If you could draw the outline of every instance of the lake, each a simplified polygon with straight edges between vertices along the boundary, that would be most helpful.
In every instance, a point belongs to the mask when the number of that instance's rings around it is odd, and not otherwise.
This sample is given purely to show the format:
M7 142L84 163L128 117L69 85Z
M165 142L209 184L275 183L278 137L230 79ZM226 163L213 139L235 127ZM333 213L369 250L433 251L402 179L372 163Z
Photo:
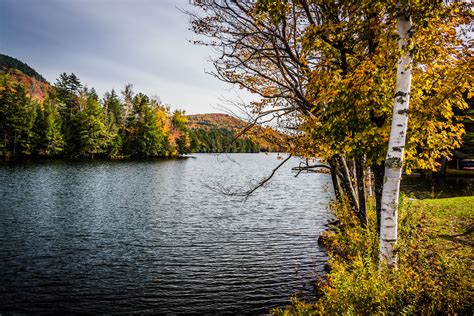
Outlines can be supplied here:
M406 196L420 199L433 198L446 198L460 196L470 196L474 195L474 177L455 177L451 176L445 177L428 177L404 176L401 185L401 189Z
M330 217L327 206L332 194L329 174L300 174L296 179L290 169L299 163L297 157L288 162L267 185L245 201L240 197L221 194L218 189L242 191L271 172L281 162L275 154L236 154L226 155L196 154L195 158L145 161L103 161L39 162L0 166L0 314L15 312L32 314L43 313L126 313L149 314L266 313L270 308L288 303L290 295L297 294L309 298L314 294L314 279L322 273L326 257L323 249L318 246L317 239Z

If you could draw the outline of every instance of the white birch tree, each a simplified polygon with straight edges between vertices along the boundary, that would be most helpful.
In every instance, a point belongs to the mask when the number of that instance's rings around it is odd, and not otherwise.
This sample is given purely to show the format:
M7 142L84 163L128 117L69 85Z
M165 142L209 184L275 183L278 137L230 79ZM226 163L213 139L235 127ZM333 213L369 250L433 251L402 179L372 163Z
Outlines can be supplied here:
M398 60L396 86L394 98L394 105L389 140L389 144L385 162L385 170L382 197L381 222L380 231L380 263L386 262L388 266L396 266L397 262L397 257L394 249L397 241L398 211L398 204L402 171L403 159L408 123L408 115L412 73L412 58L408 48L412 26L411 17L405 5L400 0L397 5L398 13L397 22L400 56Z

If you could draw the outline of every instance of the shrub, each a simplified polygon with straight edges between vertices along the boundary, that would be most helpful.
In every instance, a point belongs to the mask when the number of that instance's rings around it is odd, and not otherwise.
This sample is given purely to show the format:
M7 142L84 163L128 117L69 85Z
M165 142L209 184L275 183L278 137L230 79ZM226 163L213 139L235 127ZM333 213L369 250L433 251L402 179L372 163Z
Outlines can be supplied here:
M330 271L319 283L319 296L313 304L292 299L292 304L283 309L275 309L271 312L277 315L345 315L380 314L473 314L471 259L469 261L470 246L463 252L454 252L440 238L435 238L429 224L431 220L429 210L417 201L402 200L400 205L399 224L399 239L397 251L399 260L398 269L378 268L378 237L375 227L375 212L372 204L370 207L368 228L364 229L360 227L354 214L344 205L332 205L332 209L339 221L339 225L324 233L324 243L330 258L329 263ZM467 252L467 258L456 254Z

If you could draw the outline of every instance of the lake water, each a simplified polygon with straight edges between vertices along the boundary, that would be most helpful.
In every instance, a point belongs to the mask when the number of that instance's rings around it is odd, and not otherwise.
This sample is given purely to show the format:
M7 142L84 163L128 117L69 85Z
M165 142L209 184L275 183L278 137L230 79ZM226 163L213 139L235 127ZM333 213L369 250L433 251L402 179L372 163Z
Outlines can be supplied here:
M0 166L0 315L15 312L32 314L43 313L83 313L191 314L214 313L266 313L272 307L284 305L292 293L311 298L315 278L321 274L326 257L316 241L329 217L327 205L332 196L329 174L301 174L296 179L290 169L299 163L296 158L287 163L270 183L244 202L240 197L223 195L210 188L220 187L233 190L246 189L252 181L257 181L270 173L273 167L280 163L275 154L247 154L215 155L197 154L194 159L104 162L42 162Z
M433 198L446 198L460 196L470 196L474 195L474 177L427 177L405 176L402 181L401 189L406 196L420 199Z

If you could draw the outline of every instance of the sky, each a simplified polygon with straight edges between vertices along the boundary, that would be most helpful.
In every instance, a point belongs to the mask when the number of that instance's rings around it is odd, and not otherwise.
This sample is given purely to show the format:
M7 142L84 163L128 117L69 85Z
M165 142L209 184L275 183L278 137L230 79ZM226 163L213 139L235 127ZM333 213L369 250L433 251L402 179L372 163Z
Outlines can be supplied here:
M188 0L0 0L0 53L14 57L26 63L46 78L50 83L54 83L62 72L75 73L84 85L95 88L99 95L111 90L121 91L126 83L132 83L136 92L142 92L153 97L157 96L173 109L184 109L187 114L223 112L224 101L241 98L249 100L249 95L236 87L222 82L205 72L214 70L209 58L215 53L208 47L197 46L188 42L198 37L190 30L189 17L178 9L193 9Z

